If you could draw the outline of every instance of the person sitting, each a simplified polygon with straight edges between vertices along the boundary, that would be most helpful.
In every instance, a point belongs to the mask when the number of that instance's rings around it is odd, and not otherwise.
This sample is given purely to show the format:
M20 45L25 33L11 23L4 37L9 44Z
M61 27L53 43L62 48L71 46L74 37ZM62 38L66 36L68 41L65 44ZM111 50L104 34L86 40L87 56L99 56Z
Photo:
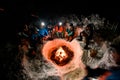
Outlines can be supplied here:
M86 68L88 71L88 75L83 79L86 80L91 80L88 78L93 77L95 78L96 76L98 80L120 80L120 75L119 77L120 73L120 48L119 50L120 46L120 36L119 36L115 38L111 43L109 50L107 54L110 55L105 59L104 59L103 63L106 63L102 66L107 66L107 69L100 66L102 65L100 63L97 68L93 69L91 69L88 65ZM105 62L108 61L108 63ZM110 65L107 65L108 64Z
M48 31L45 26L43 26L41 25L38 30L38 35L39 33L41 43L42 43L46 40L47 40L49 36Z
M86 37L86 44L84 48L85 49L89 49L88 45L90 44L90 40L92 40L93 36L93 24L88 24L86 27L85 31L84 31L86 34L85 39Z
M111 46L110 53L116 65L110 67L110 69L109 69L111 73L112 74L108 76L107 75L106 80L120 80L120 75L119 77L120 73L120 36L119 36L115 38L110 46Z
M71 27L67 27L66 32L67 32L66 37L67 41L71 41L73 39L74 33L74 28L72 23L70 26Z
M34 48L36 45L39 41L40 36L37 30L35 28L31 36L31 44Z

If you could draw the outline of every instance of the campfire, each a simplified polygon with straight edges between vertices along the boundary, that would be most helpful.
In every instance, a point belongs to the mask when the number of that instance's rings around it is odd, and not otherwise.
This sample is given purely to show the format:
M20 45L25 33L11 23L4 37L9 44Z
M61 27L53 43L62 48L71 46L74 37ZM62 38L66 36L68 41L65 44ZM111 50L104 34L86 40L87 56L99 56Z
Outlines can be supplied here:
M68 56L64 50L63 50L61 46L56 52L55 55L55 59L59 61L60 62L66 59Z
M59 39L54 39L56 40L49 41L43 46L42 53L45 59L54 66L55 69L56 67L58 76L62 77L61 78L61 80L80 80L87 74L85 69L85 65L83 63L81 59L83 53L82 48L81 48L79 43L75 40L74 40L71 42L65 41L67 40Z
M64 66L65 65L71 61L73 57L73 52L70 50L65 46L62 46L52 51L51 57L50 57L52 61L56 64L60 66Z

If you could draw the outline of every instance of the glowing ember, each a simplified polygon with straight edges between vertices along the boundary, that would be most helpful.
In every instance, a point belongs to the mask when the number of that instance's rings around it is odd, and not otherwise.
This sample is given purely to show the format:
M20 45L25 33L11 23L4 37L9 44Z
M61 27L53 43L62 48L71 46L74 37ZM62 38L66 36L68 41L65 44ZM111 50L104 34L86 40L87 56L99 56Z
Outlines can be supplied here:
M71 59L72 61L73 56L73 52L69 50L66 46L62 46L58 48L54 50L52 50L54 51L50 53L52 53L50 57L51 60L56 64L60 66L66 65L66 64L70 62Z
M60 62L68 57L68 56L62 48L61 46L56 52L55 57L56 60L57 58Z

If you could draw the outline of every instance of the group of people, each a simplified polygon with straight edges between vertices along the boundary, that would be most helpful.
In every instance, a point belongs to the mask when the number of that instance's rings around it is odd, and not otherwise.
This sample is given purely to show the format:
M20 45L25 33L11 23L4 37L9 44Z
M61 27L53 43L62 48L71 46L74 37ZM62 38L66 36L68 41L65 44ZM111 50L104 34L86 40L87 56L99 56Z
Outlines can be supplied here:
M18 37L19 47L20 51L22 48L24 52L28 52L29 50L34 49L32 53L34 54L38 46L38 45L42 45L49 40L54 40L52 39L59 38L66 39L68 41L72 41L72 39L73 39L78 36L75 34L79 34L77 33L75 33L75 27L71 24L67 22L68 23L65 23L61 25L58 24L54 25L50 25L52 24L45 25L39 24L39 26L33 25L32 26L30 25L25 24L20 32L19 31L17 35Z
M53 29L53 34L51 34L55 36L54 37L58 38L62 38L68 40L66 41L71 41L76 37L78 36L75 36L75 30L76 32L75 27L77 26L73 26L72 22L71 24L67 22L66 22L62 25L55 25Z
M58 38L62 38L67 40L68 41L72 41L74 38L79 37L80 37L80 40L84 40L82 39L85 38L85 44L86 44L84 48L85 49L89 49L90 41L93 40L99 44L99 42L103 42L102 41L105 37L101 39L102 38L97 39L97 37L101 37L99 35L95 36L95 32L97 33L97 31L95 31L95 28L94 24L89 24L84 28L82 24L79 25L79 23L77 26L73 26L73 24L71 24L67 22L62 25L58 25L58 24L53 26L47 27L39 25L41 26L35 26L31 29L30 30L29 26L25 25L23 30L20 34L19 32L19 36L22 36L21 41L23 41L22 44L28 45L32 46L31 45L30 43L29 45L29 39L33 46L35 47L38 43L42 43L43 45L43 42L51 38L51 39ZM87 67L86 69L88 70L88 75L83 79L88 80L89 80L89 77L92 77L97 75L95 74L99 74L99 70L106 72L104 73L100 73L99 78L99 80L120 80L120 75L119 77L120 71L120 49L119 51L120 45L120 37L118 37L114 39L111 43L111 45L109 45L108 52L104 54L103 58L100 63L96 69L91 69ZM28 39L28 41L25 43L24 43L24 39ZM108 64L110 63L114 63L116 65ZM80 29L81 31L78 30ZM90 74L92 73L93 75ZM103 34L104 36L104 33ZM106 67L108 68L105 68Z

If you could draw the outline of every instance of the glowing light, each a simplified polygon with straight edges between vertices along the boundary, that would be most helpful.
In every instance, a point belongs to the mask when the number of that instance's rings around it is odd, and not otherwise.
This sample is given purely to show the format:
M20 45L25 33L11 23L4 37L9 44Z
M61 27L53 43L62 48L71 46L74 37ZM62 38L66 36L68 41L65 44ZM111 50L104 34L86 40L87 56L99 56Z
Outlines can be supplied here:
M43 46L42 53L45 58L48 62L52 63L52 64L57 71L58 76L60 76L61 80L82 80L82 78L86 76L87 72L85 69L85 65L83 64L81 59L82 57L83 52L81 46L80 48L80 44L76 41L78 40L74 40L70 42L67 41L62 39L54 39L53 41L49 41Z
M68 57L68 56L62 48L61 46L56 52L55 57L57 60L58 58L60 62Z
M74 53L69 49L67 49L69 48L65 46L61 46L57 48L50 53L50 58L52 61L54 63L59 66L63 66L67 64L73 59Z
M43 22L41 22L41 26L45 26L45 23Z
M59 22L59 26L63 25L62 24L62 22Z

